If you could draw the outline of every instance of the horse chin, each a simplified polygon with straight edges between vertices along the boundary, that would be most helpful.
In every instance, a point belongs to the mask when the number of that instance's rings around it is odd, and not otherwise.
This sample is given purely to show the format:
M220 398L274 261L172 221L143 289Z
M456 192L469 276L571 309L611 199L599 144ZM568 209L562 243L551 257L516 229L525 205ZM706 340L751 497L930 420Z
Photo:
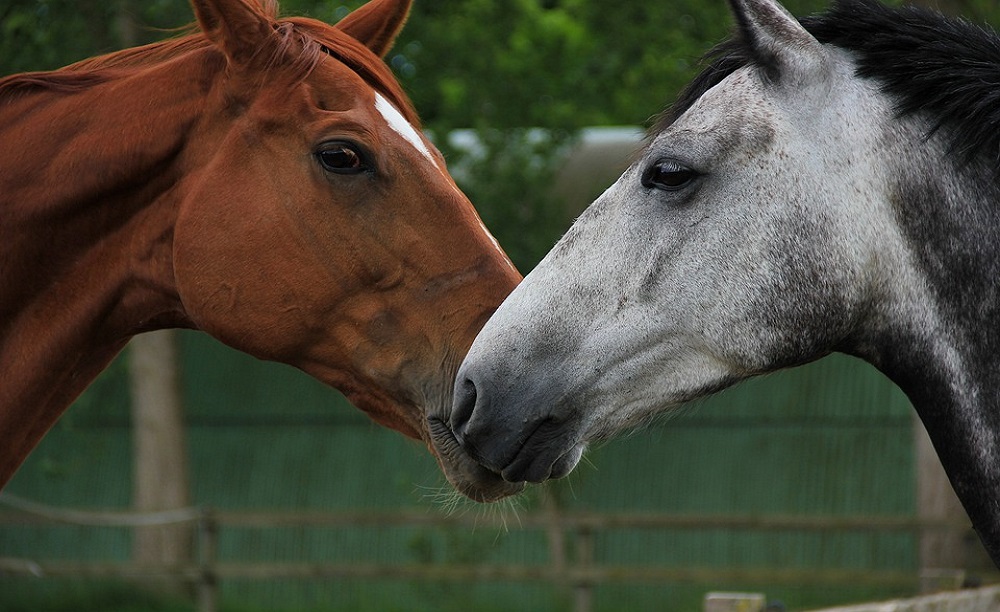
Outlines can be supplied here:
M460 493L476 502L489 503L520 493L525 487L525 482L508 482L498 474L484 467L463 451L449 427L436 417L430 417L427 421L430 444L447 479Z

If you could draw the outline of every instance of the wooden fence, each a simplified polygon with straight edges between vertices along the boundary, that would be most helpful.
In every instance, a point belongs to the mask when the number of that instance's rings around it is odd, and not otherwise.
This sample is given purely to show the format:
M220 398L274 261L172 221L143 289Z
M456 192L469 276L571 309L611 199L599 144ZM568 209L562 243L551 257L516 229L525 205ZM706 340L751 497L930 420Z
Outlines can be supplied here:
M189 563L170 566L139 565L134 563L29 559L4 557L0 550L0 574L48 577L181 580L196 586L199 612L216 612L220 582L233 579L273 580L288 579L391 579L470 582L485 581L544 582L572 590L575 612L591 611L594 587L609 583L714 583L896 586L917 591L922 577L915 572L841 569L755 568L702 568L606 565L595 562L595 534L619 529L642 530L727 530L777 532L970 532L969 524L898 517L749 516L692 516L645 513L606 513L558 511L552 507L520 516L515 527L500 524L500 519L433 514L411 511L316 512L304 511L257 512L253 511L218 511L207 508L188 508L165 512L143 513L68 510L49 507L0 493L0 505L10 509L0 512L0 524L39 525L64 524L132 528L177 524L194 524L197 535L197 558ZM300 528L483 527L492 523L498 528L542 531L549 542L549 562L543 565L501 564L447 565L360 563L227 562L217 557L219 531L234 528ZM960 582L964 576L959 569L946 573L943 577Z

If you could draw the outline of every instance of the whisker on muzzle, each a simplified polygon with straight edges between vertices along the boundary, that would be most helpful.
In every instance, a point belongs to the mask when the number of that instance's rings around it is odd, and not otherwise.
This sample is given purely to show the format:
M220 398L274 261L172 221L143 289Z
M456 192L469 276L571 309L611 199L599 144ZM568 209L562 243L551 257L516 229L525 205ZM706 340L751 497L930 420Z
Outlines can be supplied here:
M498 535L510 532L510 526L514 523L521 527L520 513L522 506L522 498L515 496L507 497L493 503L484 503L476 502L461 494L448 484L436 487L417 485L417 490L421 492L421 498L437 507L446 517L464 517L472 513L473 530L481 524L488 527L498 527Z

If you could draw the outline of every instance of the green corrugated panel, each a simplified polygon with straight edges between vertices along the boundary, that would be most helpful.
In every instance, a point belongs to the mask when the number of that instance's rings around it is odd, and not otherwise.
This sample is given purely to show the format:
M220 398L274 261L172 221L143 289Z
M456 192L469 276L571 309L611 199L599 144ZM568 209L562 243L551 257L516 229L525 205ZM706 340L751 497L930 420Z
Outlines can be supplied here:
M750 381L654 427L594 450L572 477L552 487L562 504L569 509L630 512L908 515L913 512L913 465L908 402L872 368L847 357L835 357L798 370ZM196 334L182 336L194 499L199 503L224 508L388 509L400 506L438 512L429 498L444 482L434 461L423 446L375 425L335 393L289 367L255 361ZM657 532L627 529L595 538L597 562L617 564L655 563L666 566L734 566L913 568L913 539L899 535L728 532L724 530ZM543 532L397 528L388 530L231 529L221 534L220 555L230 560L322 561L546 563L547 547ZM117 362L43 442L11 484L10 492L50 503L89 507L123 507L129 500L129 438L124 369ZM401 609L454 609L475 603L508 610L546 601L545 610L565 600L565 593L532 585L379 584L235 583L226 586L226 596L268 608L314 605L345 609L377 592L387 610L397 599ZM0 554L33 554L43 558L126 558L129 540L124 530L104 535L77 531L33 532L0 528ZM602 587L596 591L598 610L661 606L666 602L697 601L682 584L654 587ZM774 590L790 603L800 596L796 586L775 585ZM537 509L537 499L529 495L524 505Z
M181 332L180 343L183 356L182 383L185 390L186 409L192 423L228 425L243 424L310 424L314 422L360 424L368 422L367 416L351 405L341 394L292 367L277 363L260 361L248 355L234 351L203 334L192 332Z

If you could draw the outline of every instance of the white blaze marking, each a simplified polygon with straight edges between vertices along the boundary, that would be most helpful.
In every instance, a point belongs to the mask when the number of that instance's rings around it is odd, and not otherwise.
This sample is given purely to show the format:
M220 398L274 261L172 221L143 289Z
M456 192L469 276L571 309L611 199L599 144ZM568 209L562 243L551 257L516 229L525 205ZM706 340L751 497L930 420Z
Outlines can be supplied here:
M386 120L389 126L413 146L437 167L438 165L423 139L413 126L409 123L395 107L380 94L375 93L375 107ZM511 270L518 272L506 255L496 239L480 220L480 225L483 231L497 251L502 257ZM464 198L456 185L452 186ZM439 170L444 171L439 166Z
M511 270L519 274L519 272L510 260L495 237L492 234L480 218L479 223L482 230L500 255L502 259Z
M380 94L376 92L375 97L375 107L382 115L386 120L389 126L406 140L436 166L437 165L431 153L420 135L416 130L402 115L395 107Z

